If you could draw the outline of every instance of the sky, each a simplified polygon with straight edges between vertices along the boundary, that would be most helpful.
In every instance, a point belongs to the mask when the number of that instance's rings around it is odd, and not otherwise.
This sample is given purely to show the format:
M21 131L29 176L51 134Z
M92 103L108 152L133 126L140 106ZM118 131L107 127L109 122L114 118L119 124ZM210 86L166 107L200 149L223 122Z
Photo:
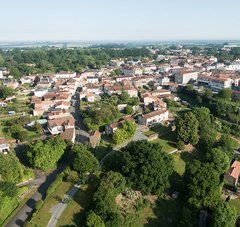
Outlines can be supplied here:
M0 41L37 41L44 40L55 41L69 40L102 41L133 41L158 40L240 40L240 0L0 0Z

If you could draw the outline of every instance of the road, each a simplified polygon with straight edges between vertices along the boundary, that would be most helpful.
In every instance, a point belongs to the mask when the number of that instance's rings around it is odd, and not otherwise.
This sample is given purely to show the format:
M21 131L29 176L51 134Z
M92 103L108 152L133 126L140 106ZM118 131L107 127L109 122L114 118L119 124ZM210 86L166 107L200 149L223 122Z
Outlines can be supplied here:
M40 185L38 189L34 194L21 208L15 215L12 219L6 226L7 227L16 227L23 226L24 223L27 219L32 213L35 207L37 201L46 197L46 192L49 186L55 179L57 175L63 171L65 167L63 166L60 167L52 172L46 176L43 176L36 181L35 182L36 184L36 182L40 183ZM32 181L33 183L34 181L34 180Z
M78 143L84 143L88 141L89 135L87 132L86 128L83 123L83 119L80 112L80 101L78 93L77 92L75 93L76 99L75 104L73 107L72 104L70 109L71 113L75 119L76 137L75 141Z
M59 203L52 207L51 210L52 216L47 226L47 227L51 227L56 226L58 221L61 216L61 215L66 208L67 208L68 204L68 200L74 196L78 190L80 186L80 182L79 184L74 185L74 187L65 195L63 200Z

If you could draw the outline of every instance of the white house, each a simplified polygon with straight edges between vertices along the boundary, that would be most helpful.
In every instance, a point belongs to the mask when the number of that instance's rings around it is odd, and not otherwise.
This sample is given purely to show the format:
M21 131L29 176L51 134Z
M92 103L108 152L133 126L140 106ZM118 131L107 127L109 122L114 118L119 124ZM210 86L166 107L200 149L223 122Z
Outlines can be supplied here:
M93 84L97 84L99 82L99 78L97 77L87 77L87 83Z
M169 113L168 110L161 109L159 110L158 110L151 112L147 114L142 115L138 117L138 122L139 124L147 126L162 122L168 120Z
M176 73L175 74L175 82L179 84L186 84L191 80L197 80L198 76L198 72L192 71L180 71Z

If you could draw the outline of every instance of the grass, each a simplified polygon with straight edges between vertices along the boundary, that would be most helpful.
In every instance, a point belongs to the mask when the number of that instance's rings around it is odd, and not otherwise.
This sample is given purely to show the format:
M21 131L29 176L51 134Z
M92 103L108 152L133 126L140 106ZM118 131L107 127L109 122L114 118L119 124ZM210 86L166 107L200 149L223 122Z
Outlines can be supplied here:
M87 185L85 185L81 187L75 195L69 205L65 210L61 216L58 222L57 226L83 226L83 221L84 210L89 206L92 199L93 193L94 192L93 188Z
M175 134L175 133L171 131L171 130L169 127L159 124L156 125L150 128L150 130L144 133L146 136L150 136L156 133L158 133L158 139L152 141L152 143L156 143L160 145L165 152L170 152L176 149L176 144L175 139L176 141Z
M47 226L48 223L51 217L51 213L50 211L53 206L61 201L64 195L64 194L68 192L72 186L72 183L66 182L61 182L61 184L57 187L55 191L45 199L43 204L36 214L34 214L31 220L26 226L34 226L43 227Z
M0 219L0 226L1 226L9 220L9 216L14 212L21 203L22 205L22 201L19 201L19 196L28 190L28 187L26 186L18 189L18 192L16 196L9 198L11 197L6 197L3 199L1 199ZM25 201L25 200L26 199L22 200Z
M150 207L145 209L140 216L139 223L133 226L156 227L160 226L163 227L174 227L178 225L178 221L181 213L181 201L177 200L163 199L161 199L154 204L152 208Z
M233 208L234 207L235 207L237 215L238 216L240 216L240 198L236 198L238 199L230 200L230 203Z
M185 171L186 162L183 160L180 154L174 154L173 157L174 165L174 169L178 174L182 176Z

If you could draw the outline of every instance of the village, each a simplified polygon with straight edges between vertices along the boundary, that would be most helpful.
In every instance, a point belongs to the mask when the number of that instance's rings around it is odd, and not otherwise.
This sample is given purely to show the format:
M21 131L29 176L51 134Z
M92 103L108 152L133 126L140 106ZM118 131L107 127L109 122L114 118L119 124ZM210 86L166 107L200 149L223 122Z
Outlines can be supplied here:
M111 152L120 150L133 141L147 140L152 143L158 143L167 154L177 154L174 158L179 159L181 151L185 149L191 153L194 149L189 142L185 147L175 138L176 120L181 114L192 108L192 102L202 103L201 95L209 91L216 96L222 89L231 89L233 99L239 100L240 94L240 59L225 63L219 62L216 57L192 54L192 50L179 45L176 49L169 50L167 55L159 54L158 48L148 48L157 59L142 58L131 60L120 58L110 60L107 65L99 69L88 69L80 73L68 71L60 71L56 73L50 73L22 75L19 80L13 77L7 68L0 68L0 80L1 86L11 90L10 95L6 95L0 102L0 153L7 155L19 146L23 144L55 137L59 135L66 141L76 144L84 144L95 149L94 154L100 160L108 156ZM233 161L230 168L225 174L226 181L239 192L240 163L237 159ZM182 159L178 164L180 173L182 173ZM191 99L189 97L196 91L198 95ZM107 148L103 151L97 151L99 147ZM240 195L234 194L232 197L236 198ZM225 46L226 51L232 48ZM231 196L230 191L225 194ZM236 120L233 125L240 122ZM236 147L235 154L239 152Z

